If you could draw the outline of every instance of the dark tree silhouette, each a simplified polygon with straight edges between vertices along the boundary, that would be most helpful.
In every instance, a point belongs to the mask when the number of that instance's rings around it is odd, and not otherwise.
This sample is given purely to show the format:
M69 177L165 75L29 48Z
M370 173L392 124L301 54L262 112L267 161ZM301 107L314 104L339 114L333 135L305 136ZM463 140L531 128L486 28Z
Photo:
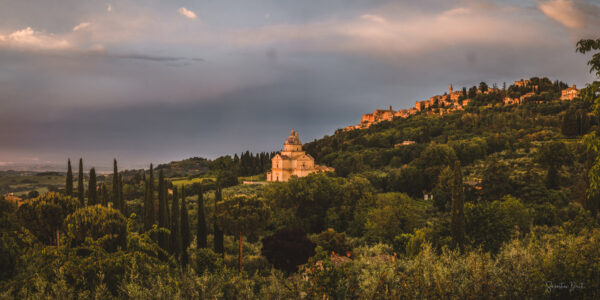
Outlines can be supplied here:
M302 229L283 228L275 232L273 235L263 238L261 253L274 267L289 273L296 272L299 265L306 263L309 257L315 256L315 243L308 239L305 233Z
M78 198L81 206L85 206L84 191L84 184L83 165L82 158L80 158L79 163L78 183Z
M67 196L73 196L73 177L71 163L69 158L68 161L68 168L66 178L65 192Z

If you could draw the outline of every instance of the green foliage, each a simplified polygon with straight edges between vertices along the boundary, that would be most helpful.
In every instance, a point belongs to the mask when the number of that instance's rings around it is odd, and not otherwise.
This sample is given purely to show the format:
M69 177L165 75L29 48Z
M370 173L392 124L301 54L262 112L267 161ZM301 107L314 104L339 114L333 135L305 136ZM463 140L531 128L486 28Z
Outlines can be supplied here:
M180 211L178 189L174 187L173 192L173 199L171 209L171 215L170 219L171 223L170 230L170 244L169 248L172 254L174 254L178 259L180 255L182 247L181 234ZM183 198L182 201L186 201Z
M211 273L217 272L222 266L222 261L221 257L211 250L211 249L201 248L195 251L192 259L193 263L192 266L197 274L202 274L206 272Z
M485 199L490 201L499 199L512 191L510 177L511 170L508 165L503 162L491 159L486 162L486 164L483 172L483 176L481 184L482 190L482 197Z
M66 177L65 190L65 194L68 196L73 196L73 177L71 163L69 158L68 160L68 168Z
M576 50L583 54L590 52L594 50L600 50L600 39L592 40L594 39L583 39L578 41ZM596 76L600 78L600 52L596 52L598 53L593 54L592 59L587 62L590 67L590 73L596 72Z
M158 185L158 198L159 202L158 211L158 226L161 228L170 228L169 216L168 197L167 185L164 176L162 168L159 172ZM169 248L169 235L165 233L161 233L158 237L159 244L163 249L168 250Z
M187 266L189 259L187 249L190 245L191 241L191 234L187 206L185 198L185 191L182 185L181 190L182 197L181 195L182 202L181 200L180 226L180 230L181 238L180 236L181 244L181 260L183 267Z
M46 244L55 244L59 243L60 233L63 232L63 220L77 208L78 204L75 200L70 197L57 193L51 192L30 200L26 202L18 208L17 215L22 226L28 229L32 234L36 236L39 241Z
M483 202L476 204L467 203L465 206L466 230L467 237L473 246L480 247L485 251L497 252L503 243L511 239L511 237L519 232L528 232L532 222L532 217L528 209L517 199L513 197L507 196L501 201L497 200L492 202Z
M319 246L328 253L336 253L340 255L344 255L352 250L352 248L344 233L339 233L334 230L329 228L316 236L315 240L317 245Z
M567 164L571 164L573 159L571 154L564 143L556 141L552 141L548 143L545 143L538 151L535 158L537 162L543 165L547 168L546 183L547 188L557 188L559 185L559 177L558 170L562 165Z
M232 234L236 234L240 233L246 235L257 231L265 227L266 223L270 217L270 210L269 208L262 199L255 196L239 195L233 195L235 196L225 198L224 200L217 203L217 217L220 226Z
M83 162L81 157L79 161L78 181L78 197L80 205L83 206L85 205L84 192L84 183L83 166Z
M65 218L65 223L67 238L71 240L70 247L79 247L89 242L97 242L106 252L114 252L120 249L125 249L127 241L127 225L126 220L118 210L97 205L80 208Z
M99 204L98 200L97 199L97 193L98 195L97 188L96 177L95 168L91 168L89 172L88 192L88 205L94 205Z
M379 194L377 198L377 205L369 211L366 222L366 232L365 237L369 240L386 242L391 243L398 234L405 233L411 233L421 222L422 209L414 204L414 200L405 194L399 193L388 193L386 194Z
M204 200L203 191L201 187L197 197L197 229L196 227L197 235L196 241L197 245L197 248L207 248L208 245L207 240L207 233L208 235L205 213Z
M464 199L462 174L460 162L456 161L454 165L454 171L452 183L452 187L451 228L451 233L454 243L462 248L464 244L465 240L465 217L463 207Z
M155 212L154 189L153 165L151 163L150 167L149 174L148 178L145 183L144 204L143 208L144 212L143 217L144 215L144 230L149 231L155 223L156 219Z
M16 239L7 232L0 232L0 282L11 278L14 276L19 259L21 255L21 251Z
M375 198L373 189L368 181L362 177L353 177L349 179L337 178L324 173L320 173L300 178L292 178L288 182L269 185L263 190L263 196L265 200L272 208L278 212L274 221L278 226L299 227L310 233L316 233L332 227L337 231L347 231L354 235L361 235L368 210L375 205Z
M220 227L226 230L232 234L238 235L239 239L239 269L242 270L242 236L255 233L265 227L270 217L271 212L269 208L262 199L255 196L239 195L234 195L223 200L217 203L216 211L217 209L216 217Z
M390 172L390 180L389 189L390 191L401 192L405 193L413 197L422 197L423 193L423 190L425 190L425 179L423 170L419 168L413 166L405 165L398 169L392 169Z
M291 228L282 228L274 233L273 235L263 238L261 253L274 267L286 272L291 273L296 271L299 265L306 263L309 258L315 254L315 248L316 244L309 240L303 230Z

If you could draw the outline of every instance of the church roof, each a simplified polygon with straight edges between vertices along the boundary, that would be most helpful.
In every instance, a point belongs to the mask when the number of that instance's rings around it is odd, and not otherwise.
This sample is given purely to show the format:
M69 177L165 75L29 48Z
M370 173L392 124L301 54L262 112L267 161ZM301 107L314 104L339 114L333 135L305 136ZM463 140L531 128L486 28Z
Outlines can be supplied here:
M285 145L301 145L301 143L297 132L292 129L290 133L290 135L286 140L284 144Z

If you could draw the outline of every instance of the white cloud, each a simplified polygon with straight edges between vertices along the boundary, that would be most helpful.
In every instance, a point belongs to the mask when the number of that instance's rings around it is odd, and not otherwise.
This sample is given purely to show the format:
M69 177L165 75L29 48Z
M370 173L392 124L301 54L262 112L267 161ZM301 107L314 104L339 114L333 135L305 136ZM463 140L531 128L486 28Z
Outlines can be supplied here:
M546 15L567 27L576 29L584 27L585 18L585 14L580 11L576 6L574 1L566 0L553 0L545 2L540 2L539 5L540 10Z
M548 17L558 22L569 29L581 31L588 31L589 34L596 35L600 26L600 6L592 4L598 2L587 2L584 0L548 0L546 1L540 1L538 4L539 9Z
M178 9L178 12L182 15L190 19L196 19L197 17L197 15L192 11L184 7L182 7Z
M76 31L87 28L92 24L88 22L83 22L75 26L75 27L71 30Z
M53 50L70 48L72 45L67 40L51 34L45 34L45 33L33 30L31 27L27 27L27 28L13 32L7 35L0 35L0 45L12 47L38 49L49 49Z
M456 8L445 11L443 14L447 16L450 16L465 15L469 14L473 11L469 8L461 7L457 8Z
M386 19L380 16L371 14L364 14L359 17L364 20L373 22L378 23L385 23L386 21Z

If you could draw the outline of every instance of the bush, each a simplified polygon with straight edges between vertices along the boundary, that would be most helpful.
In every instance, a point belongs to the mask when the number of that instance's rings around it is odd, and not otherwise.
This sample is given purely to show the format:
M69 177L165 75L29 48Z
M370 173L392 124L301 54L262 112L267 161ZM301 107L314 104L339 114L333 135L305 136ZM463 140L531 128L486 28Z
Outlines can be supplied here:
M334 230L330 228L320 233L315 239L316 244L322 248L329 253L334 252L340 255L344 255L352 250L352 249L348 242L344 233L338 233Z
M195 251L192 258L193 263L192 266L197 274L202 274L206 272L213 273L221 267L223 263L220 255L216 254L211 249L201 248Z
M127 242L127 221L119 211L111 208L104 207L100 205L95 205L78 209L66 218L65 223L67 230L67 235L71 240L71 246L75 247L84 244L88 238L101 244L106 251L113 252L120 248L125 249Z
M284 228L276 231L273 235L263 238L261 252L274 267L289 273L296 271L298 266L307 262L308 258L315 255L315 243L309 240L301 229Z

